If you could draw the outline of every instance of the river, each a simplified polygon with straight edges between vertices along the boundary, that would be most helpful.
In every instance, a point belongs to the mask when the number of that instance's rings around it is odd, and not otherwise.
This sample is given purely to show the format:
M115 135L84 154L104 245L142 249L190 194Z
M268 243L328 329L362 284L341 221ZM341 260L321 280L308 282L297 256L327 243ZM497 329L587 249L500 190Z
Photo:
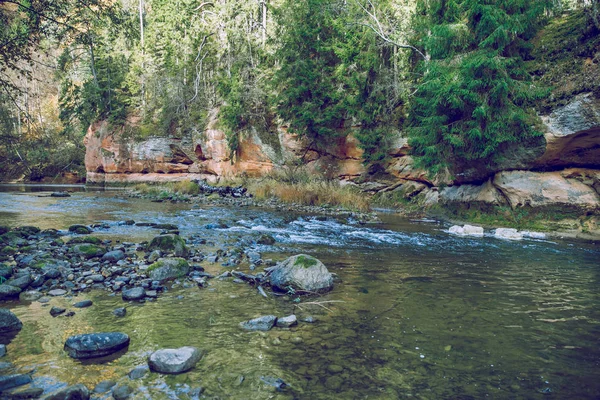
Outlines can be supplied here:
M600 247L585 241L542 240L504 241L488 235L482 238L463 238L450 235L446 224L433 220L412 220L381 213L382 223L363 225L347 217L333 218L251 208L205 207L130 199L117 192L104 192L74 187L71 198L46 197L52 189L5 185L0 191L0 225L64 229L71 224L105 223L107 227L94 232L94 236L115 241L141 242L158 234L152 228L122 225L121 220L178 224L182 235L206 253L217 247L245 246L257 250L263 258L278 261L301 252L320 258L338 278L333 291L321 297L301 298L295 295L260 297L255 288L228 280L211 280L208 289L174 287L153 302L129 304L105 291L92 291L73 298L53 298L50 304L67 307L86 297L94 301L93 307L79 310L73 318L51 318L47 304L10 302L5 304L24 322L23 330L8 344L8 354L0 361L13 363L12 372L34 371L34 384L49 390L67 384L83 383L90 387L105 379L125 380L136 388L134 399L186 399L192 388L203 386L205 398L240 399L396 399L401 398L442 399L517 398L596 399L600 397ZM129 351L116 359L102 363L72 361L63 350L64 339L72 334L119 330L131 336ZM160 348L190 345L207 352L192 372L174 376L149 375L138 381L128 381L126 375L133 367L144 364L149 353ZM301 322L296 328L247 333L237 323L264 314L290 315L316 318L314 323ZM277 239L275 245L254 245L254 240L265 232ZM270 377L283 379L290 387L280 392L267 383ZM111 310L127 305L127 317L116 319ZM231 268L206 264L207 271L219 273ZM206 226L219 221L223 227Z

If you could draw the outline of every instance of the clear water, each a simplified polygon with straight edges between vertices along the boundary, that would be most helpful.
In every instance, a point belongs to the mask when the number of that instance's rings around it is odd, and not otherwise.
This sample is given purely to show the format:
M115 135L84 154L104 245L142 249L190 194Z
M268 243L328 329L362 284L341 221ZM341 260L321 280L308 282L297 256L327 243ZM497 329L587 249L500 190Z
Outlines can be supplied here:
M120 298L97 290L72 299L52 299L51 305L69 306L85 297L95 301L91 308L79 310L73 318L52 318L40 303L6 303L22 320L25 328L8 344L8 355L1 360L13 362L16 372L35 370L35 384L47 388L81 382L90 386L109 378L135 385L137 398L186 398L190 388L203 386L207 398L264 399L323 399L470 398L592 399L600 397L600 297L597 290L600 279L600 250L595 243L529 240L514 243L487 237L475 239L453 237L446 232L447 226L434 221L412 221L382 214L382 225L359 225L353 221L244 208L195 208L186 204L155 203L122 198L117 192L79 192L68 198L37 197L45 193L8 191L0 193L0 224L63 228L73 223L107 222L110 227L94 234L115 240L143 241L157 234L152 228L121 226L118 221L175 223L181 227L181 235L207 239L206 249L225 243L232 246L270 232L277 240L276 246L258 246L264 258L280 260L303 251L319 258L340 278L334 290L325 296L294 301L295 296L262 298L252 286L213 279L209 288L171 289L155 302L129 306L126 318L113 317L112 309L125 305ZM120 330L132 336L128 352L105 363L83 363L70 359L62 349L66 337L75 333ZM140 381L130 381L124 376L135 366L144 364L148 353L161 347L197 346L207 352L194 370L179 376L148 375ZM317 323L302 323L296 328L251 334L238 329L238 322L264 314L284 315L315 316ZM282 378L292 387L280 393L260 377ZM205 229L206 224L220 220L227 229ZM218 265L205 264L207 271L217 273L226 270Z

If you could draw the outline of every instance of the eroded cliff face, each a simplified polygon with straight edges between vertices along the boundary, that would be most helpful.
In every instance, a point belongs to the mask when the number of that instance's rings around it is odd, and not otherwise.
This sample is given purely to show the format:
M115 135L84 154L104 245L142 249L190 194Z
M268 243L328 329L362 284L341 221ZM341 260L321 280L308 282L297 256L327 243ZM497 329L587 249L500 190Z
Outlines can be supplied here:
M506 160L501 166L465 170L465 173L451 181L431 181L424 171L415 168L406 139L398 136L388 149L388 160L384 165L366 166L363 162L363 154L358 142L351 134L334 139L325 146L315 147L305 139L289 133L285 127L279 127L277 133L265 137L252 130L241 136L238 149L232 154L224 132L218 128L215 109L206 128L198 137L181 139L156 137L138 141L126 137L121 130L111 130L106 122L99 122L91 126L85 139L87 178L89 184L117 184L143 182L167 182L188 179L206 179L211 182L244 174L251 177L261 176L276 170L286 163L301 160L312 173L356 184L366 192L395 192L408 199L419 196L425 204L446 204L463 203L507 206L513 208L528 206L539 207L575 208L583 212L600 212L600 101L590 93L577 95L568 104L541 118L546 126L545 140L533 146L523 145L507 155Z

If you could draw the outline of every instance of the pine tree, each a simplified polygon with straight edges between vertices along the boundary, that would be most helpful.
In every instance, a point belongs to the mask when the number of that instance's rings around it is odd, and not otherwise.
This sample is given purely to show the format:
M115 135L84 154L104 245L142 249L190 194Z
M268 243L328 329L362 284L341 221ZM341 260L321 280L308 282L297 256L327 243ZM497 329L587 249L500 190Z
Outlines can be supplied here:
M504 149L516 144L524 145L543 134L535 128L536 114L529 108L532 101L543 95L544 91L533 84L524 67L524 60L528 52L528 42L538 30L546 12L552 5L552 0L429 0L419 1L415 23L422 45L432 60L419 66L423 75L418 91L411 102L408 124L409 138L419 165L435 174L447 170L453 175L459 173L464 166L482 164L491 167L502 158Z

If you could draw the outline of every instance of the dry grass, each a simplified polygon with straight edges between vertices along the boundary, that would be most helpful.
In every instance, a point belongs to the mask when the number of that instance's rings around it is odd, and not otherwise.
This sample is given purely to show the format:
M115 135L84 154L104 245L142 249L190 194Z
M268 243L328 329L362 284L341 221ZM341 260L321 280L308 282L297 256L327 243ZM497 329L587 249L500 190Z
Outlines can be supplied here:
M178 182L161 184L159 185L145 184L147 183L138 184L134 186L134 190L142 194L152 196L158 196L162 194L166 194L173 193L184 195L195 195L199 194L199 186L195 183L188 180Z
M172 190L176 193L188 195L198 195L200 191L199 185L195 183L188 180L184 180L184 181L177 182L172 184Z
M369 211L369 199L365 194L354 188L347 186L342 186L337 182L317 180L296 183L284 182L274 177L270 177L259 180L248 182L248 190L258 199L263 199L276 198L286 203L293 203L312 206L328 206L341 207L352 210L363 211Z

